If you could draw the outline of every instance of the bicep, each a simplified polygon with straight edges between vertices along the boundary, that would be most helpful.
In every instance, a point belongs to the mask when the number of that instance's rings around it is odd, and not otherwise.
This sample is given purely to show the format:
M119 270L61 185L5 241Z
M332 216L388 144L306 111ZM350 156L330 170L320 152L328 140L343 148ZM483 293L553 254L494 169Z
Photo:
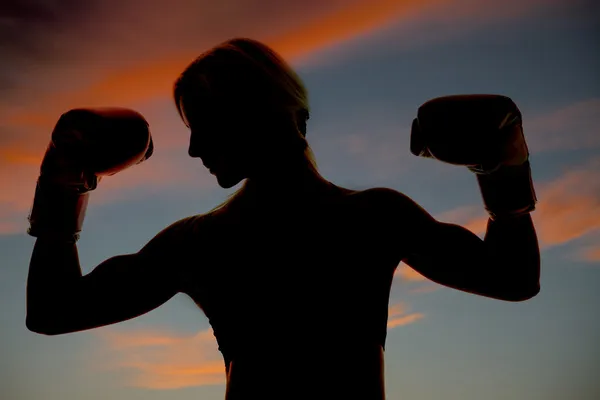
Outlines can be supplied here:
M402 261L430 280L448 287L477 294L488 293L485 282L494 278L495 262L483 240L471 231L459 225L438 221L422 207L406 195L391 189L389 195L390 201L386 211L397 226L397 235L393 240Z
M54 334L79 331L116 323L140 316L160 306L181 291L183 263L186 259L184 254L186 239L181 220L160 232L136 253L115 256L107 259L81 278L77 284L62 297L62 304L55 307L62 311L54 313L57 320L53 324L56 328Z
M167 265L161 265L140 253L131 254L112 257L99 265L90 273L82 277L74 298L78 299L79 306L77 315L71 316L71 321L78 321L80 329L88 329L111 324L134 318L144 314L160 306L178 293L177 279L166 270Z
M467 229L459 225L432 220L432 221L423 222L409 230L410 240L405 241L405 257L401 260L424 276L437 283L453 288L473 293L477 292L487 274L496 268L487 269L493 261L489 256L485 244L482 239Z

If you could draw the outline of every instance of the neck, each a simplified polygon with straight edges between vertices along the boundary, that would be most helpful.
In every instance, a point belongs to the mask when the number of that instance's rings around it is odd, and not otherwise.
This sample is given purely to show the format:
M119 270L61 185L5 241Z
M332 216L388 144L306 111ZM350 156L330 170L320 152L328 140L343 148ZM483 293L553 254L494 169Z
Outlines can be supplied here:
M307 158L286 161L272 162L276 167L265 168L253 177L248 177L248 188L261 197L271 195L277 198L291 199L308 196L312 196L324 193L331 185L312 165Z

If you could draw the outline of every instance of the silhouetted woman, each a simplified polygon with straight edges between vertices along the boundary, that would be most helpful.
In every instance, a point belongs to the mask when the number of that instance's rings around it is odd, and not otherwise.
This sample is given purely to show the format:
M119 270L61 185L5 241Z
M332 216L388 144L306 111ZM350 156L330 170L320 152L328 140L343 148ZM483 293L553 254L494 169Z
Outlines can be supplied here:
M227 378L226 399L384 399L384 350L389 297L394 271L402 259L433 281L461 290L505 300L524 300L538 292L534 289L517 291L508 281L519 282L518 275L526 274L534 283L540 271L535 234L529 215L490 223L485 241L460 226L438 222L408 197L390 188L355 190L339 187L321 176L305 137L309 112L307 93L299 77L272 49L254 39L237 38L224 42L201 55L181 75L174 86L174 99L181 116L190 131L189 156L199 158L223 188L230 188L244 180L243 185L224 203L209 212L181 219L163 230L138 253L114 257L99 265L93 272L81 278L75 245L38 240L30 268L28 304L43 294L33 291L44 277L44 260L52 258L67 264L73 280L86 281L70 287L70 302L77 303L53 322L27 324L32 330L51 335L88 329L132 318L154 309L178 293L188 294L208 317L224 359ZM489 248L517 246L528 261L517 265L502 265L490 260ZM493 272L494 279L485 278L482 269Z

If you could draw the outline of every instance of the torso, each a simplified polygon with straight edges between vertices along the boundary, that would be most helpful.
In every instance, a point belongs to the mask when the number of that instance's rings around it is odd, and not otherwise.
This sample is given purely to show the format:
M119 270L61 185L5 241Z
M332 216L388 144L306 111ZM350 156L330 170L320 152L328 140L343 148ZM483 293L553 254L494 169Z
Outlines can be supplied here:
M377 400L384 399L383 360L389 293L394 271L401 257L392 250L376 198L371 191L356 191L340 188L334 192L316 200L310 205L279 207L238 213L231 211L217 213L204 223L198 249L202 254L202 266L194 272L188 293L205 312L210 321L224 356L227 368L227 400L254 398L351 398Z

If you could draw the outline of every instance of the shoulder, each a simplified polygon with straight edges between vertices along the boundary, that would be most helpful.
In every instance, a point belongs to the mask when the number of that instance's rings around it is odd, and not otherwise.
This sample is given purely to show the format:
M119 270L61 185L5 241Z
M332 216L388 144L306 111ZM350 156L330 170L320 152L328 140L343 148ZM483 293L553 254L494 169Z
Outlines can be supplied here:
M407 196L397 190L386 187L375 187L367 189L358 190L351 194L351 197L356 199L361 205L370 206L377 209L381 209L383 207L398 205L405 201L406 201Z
M140 251L136 253L136 258L144 268L146 274L150 274L154 271L159 271L165 280L172 278L176 280L180 292L187 292L186 282L191 270L205 263L199 261L206 253L199 248L210 247L208 240L211 234L211 229L207 227L212 215L207 213L190 216L174 221L162 229L144 245Z
M415 254L420 255L439 252L445 254L446 244L452 243L456 232L445 228L449 225L438 221L419 204L407 195L395 189L383 187L377 187L362 191L364 202L368 208L372 220L376 221L374 226L383 233L382 240L401 260L405 259L407 254L413 254L413 260ZM414 262L409 265L414 266Z
M380 201L389 200L397 200L406 197L403 193L395 189L387 187L371 187L373 188L364 189L357 192L369 199L375 199Z
M178 251L183 251L186 247L190 245L196 235L201 234L207 230L204 227L210 218L210 214L198 214L179 219L160 230L140 251L140 253L152 253L153 255L157 253L172 253Z
M386 187L375 187L360 191L358 197L360 198L359 202L373 212L391 222L412 225L425 223L434 221L433 217L420 205L407 195L395 189Z

